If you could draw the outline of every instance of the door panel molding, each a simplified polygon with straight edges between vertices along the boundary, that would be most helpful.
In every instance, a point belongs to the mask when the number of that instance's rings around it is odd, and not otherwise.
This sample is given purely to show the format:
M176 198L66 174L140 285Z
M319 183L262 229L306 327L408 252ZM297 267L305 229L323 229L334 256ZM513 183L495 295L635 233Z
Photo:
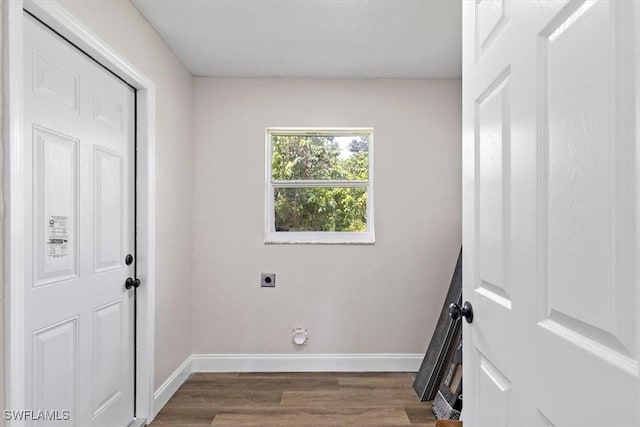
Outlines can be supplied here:
M33 332L32 337L34 349L33 355L34 359L32 376L34 384L32 400L37 408L65 408L71 412L73 419L78 419L79 408L77 404L79 392L78 350L78 315ZM61 383L68 387L67 393L59 393L59 389L56 389L57 393L48 393L48 388L56 386ZM53 359L61 352L65 352L66 359L69 363L62 366Z
M488 420L491 426L501 426L506 427L510 418L509 413L512 408L509 403L511 385L511 381L495 366L483 354L479 352L479 367L480 373L478 386L480 395L484 396L484 401L487 405L483 408L487 413L486 420Z
M507 10L508 6L506 0L476 0L475 9L476 7L476 37L476 62L478 62L494 41L498 38L500 34L507 25L508 21L508 14Z
M125 167L122 155L108 150L102 147L94 146L93 156L95 177L94 182L94 220L95 224L94 273L102 272L122 266L125 256L124 250L125 228L124 214L125 196L123 175ZM110 195L112 199L118 199L118 212L105 212L103 207L110 204L103 202ZM112 170L108 170L109 162Z
M482 92L475 102L475 151L482 154L475 157L475 204L478 210L475 233L476 237L477 271L476 276L479 281L476 285L476 292L511 310L511 299L508 287L509 280L510 240L510 150L511 142L510 97L509 86L512 66L508 65L498 75ZM500 170L500 175L493 173L482 173L486 169Z
M34 83L33 88L33 92L41 92L72 109L76 112L79 112L79 96L78 92L79 84L79 77L54 62L38 51L34 51L33 66ZM59 83L56 85L50 86L53 83ZM65 88L68 93L63 93Z
M561 318L561 314L553 312L549 319L537 323L542 327L558 337L571 343L600 358L610 364L619 368L637 378L640 372L638 362L635 358L629 356L618 340L612 335L606 332L599 330L594 331L590 325L581 324L580 326L585 329L579 331L580 327L572 326L566 326L571 322L565 321L559 321L555 318Z
M56 2L37 0L16 0L4 2L3 24L4 56L4 138L4 189L7 206L4 229L4 330L5 352L4 362L5 376L5 408L25 409L25 340L32 338L24 336L24 293L25 279L24 275L25 257L23 240L25 235L24 215L25 211L23 164L25 157L23 126L23 8L137 90L136 98L137 190L137 229L136 233L138 260L137 265L138 275L144 284L138 289L137 332L137 418L146 418L150 421L153 416L154 349L155 224L155 84ZM73 98L56 101L64 101L73 109ZM15 422L8 425L20 425Z
M554 15L538 36L538 122L539 232L539 326L634 376L639 374L636 345L637 327L635 275L632 267L636 225L633 216L636 203L637 172L626 160L635 154L634 119L625 114L625 108L634 109L634 82L627 69L634 70L634 54L624 51L627 41L634 37L633 26L620 20L625 11L625 4L586 1L569 3ZM575 304L574 294L566 283L582 283L590 292L581 296L581 304ZM577 43L587 43L594 48L588 51L576 49ZM580 84L585 81L595 82L586 91ZM579 69L582 79L571 79Z
M122 340L122 336L117 336L120 329L119 323L121 322L123 314L121 308L123 300L118 300L94 309L94 320L93 350L94 358L93 364L94 372L92 409L94 418L105 410L123 394L121 390L126 379L121 357L116 360L108 359L107 349L113 346L106 346L107 350L102 348L105 340L120 341L117 345L120 352L111 356L121 356L125 346Z
M78 171L79 160L77 139L43 127L35 124L32 129L33 157L38 166L34 168L34 208L33 213L37 227L34 231L34 278L32 286L37 287L51 284L77 277L78 271L78 213L79 209L78 196L79 192ZM55 222L63 221L68 240L64 250L67 256L58 255L55 246L48 238L54 237L49 230L55 230ZM55 158L55 162L62 162L62 156L66 156L64 168L51 167L47 164ZM61 188L66 184L66 188Z

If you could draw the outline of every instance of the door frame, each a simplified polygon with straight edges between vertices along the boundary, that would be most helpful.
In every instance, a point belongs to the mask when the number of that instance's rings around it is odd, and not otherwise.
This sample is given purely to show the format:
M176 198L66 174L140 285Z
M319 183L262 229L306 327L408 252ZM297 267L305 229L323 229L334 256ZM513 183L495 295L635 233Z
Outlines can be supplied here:
M25 261L24 246L25 226L23 219L25 209L23 167L24 156L23 147L23 9L25 9L136 89L136 144L136 175L137 273L143 284L137 291L136 418L151 420L154 414L153 401L154 393L155 235L155 83L130 64L115 50L105 43L57 2L45 0L9 0L3 2L3 135L4 139L3 160L4 223L3 254L4 362L4 409L40 409L25 407L25 362L24 345L26 338L24 331L24 271Z

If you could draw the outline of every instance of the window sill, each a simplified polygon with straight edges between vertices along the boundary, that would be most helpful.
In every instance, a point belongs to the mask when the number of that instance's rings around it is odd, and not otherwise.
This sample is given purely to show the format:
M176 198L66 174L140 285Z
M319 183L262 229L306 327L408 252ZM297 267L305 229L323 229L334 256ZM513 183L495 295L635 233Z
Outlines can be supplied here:
M375 245L375 239L372 232L361 233L319 232L268 232L265 239L265 244L293 244L326 245Z

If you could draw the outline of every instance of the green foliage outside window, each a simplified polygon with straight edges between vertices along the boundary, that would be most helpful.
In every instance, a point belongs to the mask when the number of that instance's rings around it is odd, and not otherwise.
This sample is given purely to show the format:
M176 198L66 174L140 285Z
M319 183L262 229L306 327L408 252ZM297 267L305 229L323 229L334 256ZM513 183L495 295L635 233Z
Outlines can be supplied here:
M273 135L272 140L272 180L336 180L365 181L369 180L368 159L368 135L349 136L350 142L344 137L309 135ZM321 231L362 232L367 231L367 189L360 187L307 187L303 188L274 188L275 221L276 231Z

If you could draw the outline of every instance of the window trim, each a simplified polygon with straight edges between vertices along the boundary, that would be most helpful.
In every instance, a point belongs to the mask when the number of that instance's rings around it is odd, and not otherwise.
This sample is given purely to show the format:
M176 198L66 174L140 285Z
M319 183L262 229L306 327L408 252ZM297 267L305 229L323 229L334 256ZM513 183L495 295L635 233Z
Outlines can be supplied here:
M265 244L375 244L374 221L374 148L373 137L374 129L370 127L343 127L270 127L265 130L266 147L265 160L266 164L265 171L266 196L265 211ZM369 179L361 181L349 180L324 180L320 181L290 180L272 180L272 135L314 135L323 136L327 135L338 136L363 135L368 134L368 163ZM359 188L367 188L367 232L301 232L297 231L277 232L275 228L274 188L326 188L328 187Z

